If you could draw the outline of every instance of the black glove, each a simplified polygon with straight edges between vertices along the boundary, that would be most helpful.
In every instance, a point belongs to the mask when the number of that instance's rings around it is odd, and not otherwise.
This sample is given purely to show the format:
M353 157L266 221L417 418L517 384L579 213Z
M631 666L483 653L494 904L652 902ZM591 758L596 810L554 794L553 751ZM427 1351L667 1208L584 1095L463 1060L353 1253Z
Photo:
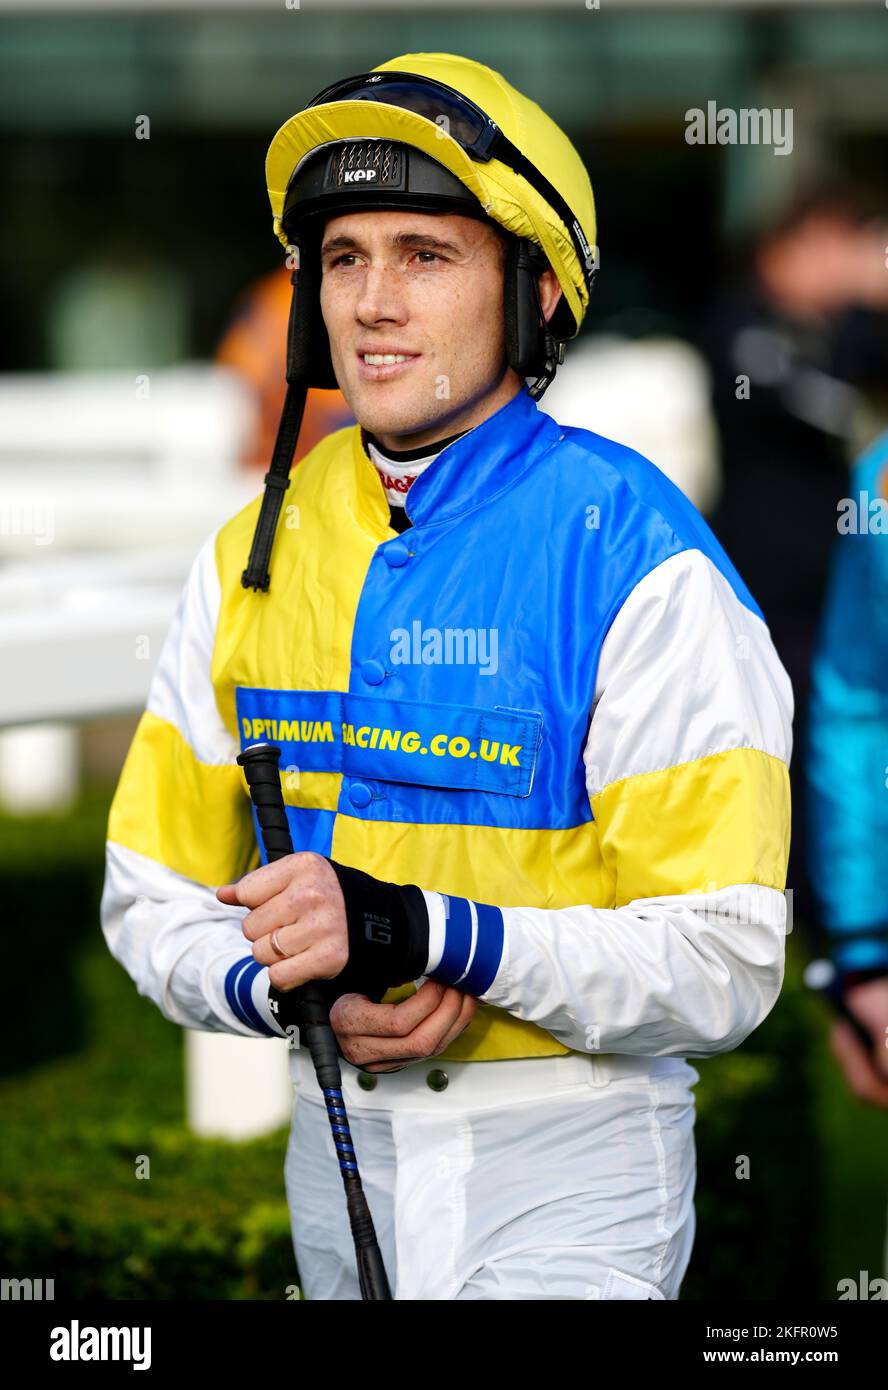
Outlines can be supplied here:
M387 989L414 980L423 974L427 966L429 946L429 921L424 895L415 884L401 886L380 880L362 871L342 865L331 859L329 863L336 873L345 903L349 943L349 958L345 969L332 983L338 985L343 978L360 982L360 992L381 997Z
M423 974L428 962L429 936L428 914L423 892L415 885L398 886L328 859L338 879L345 903L349 945L349 958L343 970L333 979L315 981L330 1006L345 993L359 993L378 1003L389 988L414 980ZM281 991L270 985L268 995L271 1009L282 1029L299 1022L294 990Z

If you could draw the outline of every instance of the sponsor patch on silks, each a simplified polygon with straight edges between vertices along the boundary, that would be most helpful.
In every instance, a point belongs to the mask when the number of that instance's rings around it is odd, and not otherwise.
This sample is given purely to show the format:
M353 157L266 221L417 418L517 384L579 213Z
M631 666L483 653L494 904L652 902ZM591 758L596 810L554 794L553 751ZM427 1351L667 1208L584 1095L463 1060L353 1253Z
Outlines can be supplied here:
M235 693L241 747L268 741L282 747L281 767L296 767L305 772L340 772L348 776L454 789L478 790L524 797L530 793L542 732L542 716L539 712L385 699L341 692L287 691L239 687Z

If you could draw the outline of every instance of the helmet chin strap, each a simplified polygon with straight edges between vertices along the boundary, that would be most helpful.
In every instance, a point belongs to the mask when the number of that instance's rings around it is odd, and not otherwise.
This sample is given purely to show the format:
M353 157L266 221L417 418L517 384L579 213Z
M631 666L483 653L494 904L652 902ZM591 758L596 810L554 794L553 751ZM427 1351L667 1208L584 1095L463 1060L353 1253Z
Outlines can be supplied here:
M287 389L269 470L264 477L264 492L247 565L241 576L242 587L268 591L270 584L270 558L284 495L290 484L290 474L309 390L300 347L301 336L298 332L297 304L299 271L295 269L290 276L294 291L291 299L287 340L286 371Z
M565 344L553 337L543 310L540 294L540 276L547 267L547 262L542 258L538 248L534 244L527 242L528 254L528 267L531 271L527 298L535 308L537 316L536 330L538 346L536 354L537 366L527 372L528 378L535 378L527 391L533 400L540 400L554 378L558 367L564 362Z
M540 400L554 378L558 367L564 362L565 344L561 341L556 341L546 328L544 335L544 362L540 374L531 386L528 386L528 393L533 400Z

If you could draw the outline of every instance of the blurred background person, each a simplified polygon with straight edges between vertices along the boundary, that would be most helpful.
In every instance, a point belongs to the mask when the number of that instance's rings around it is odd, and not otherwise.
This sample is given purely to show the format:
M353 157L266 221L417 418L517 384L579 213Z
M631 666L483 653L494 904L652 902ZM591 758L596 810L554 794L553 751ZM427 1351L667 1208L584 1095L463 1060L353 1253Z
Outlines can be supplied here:
M700 343L711 367L713 403L721 445L722 491L710 523L764 611L774 642L792 681L796 700L794 735L797 748L805 739L811 656L824 595L838 499L844 495L857 430L867 431L865 393L882 391L888 381L888 276L885 265L888 220L885 201L848 188L822 187L793 200L781 218L753 241L746 268L713 300L701 324ZM807 919L812 905L803 849L805 812L800 758L792 759L793 835L788 881L795 894L794 912Z
M248 439L243 458L244 466L265 471L269 467L286 392L285 370L287 331L292 293L289 269L283 266L248 285L238 297L215 354L215 361L238 372L254 394L257 408L255 430ZM340 391L311 389L308 394L294 459L297 463L326 435L354 423L354 417Z
M830 1044L854 1096L888 1110L888 836L888 432L855 465L832 558L826 604L812 667L809 736L800 760L806 780L810 869L816 903L816 920L828 936L844 1002L870 1035L873 1044L868 1052L849 1023L840 1018L831 1027Z
M834 986L870 1041L868 1048L849 1021L839 1015L830 1024L829 1045L852 1095L869 1106L888 1110L888 904L884 888L888 871L888 436L885 432L854 466L831 562L826 602L812 665L808 740L801 752L808 810L807 844L817 926L826 937L836 974ZM888 1230L882 1267L888 1279Z

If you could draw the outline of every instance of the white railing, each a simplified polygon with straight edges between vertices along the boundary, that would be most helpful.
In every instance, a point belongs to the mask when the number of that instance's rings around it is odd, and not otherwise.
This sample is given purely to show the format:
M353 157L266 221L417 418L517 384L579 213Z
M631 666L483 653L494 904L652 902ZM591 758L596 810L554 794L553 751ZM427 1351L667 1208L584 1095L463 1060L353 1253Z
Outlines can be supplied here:
M79 778L77 721L118 713L138 713L144 707L152 671L191 562L203 540L261 490L261 477L242 471L239 461L254 422L252 397L229 369L190 365L137 377L133 373L25 375L0 377L0 802L21 812L62 805L74 795ZM286 1124L292 1103L286 1042L256 1042L232 1034L186 1034L187 1120L197 1132L239 1140Z

